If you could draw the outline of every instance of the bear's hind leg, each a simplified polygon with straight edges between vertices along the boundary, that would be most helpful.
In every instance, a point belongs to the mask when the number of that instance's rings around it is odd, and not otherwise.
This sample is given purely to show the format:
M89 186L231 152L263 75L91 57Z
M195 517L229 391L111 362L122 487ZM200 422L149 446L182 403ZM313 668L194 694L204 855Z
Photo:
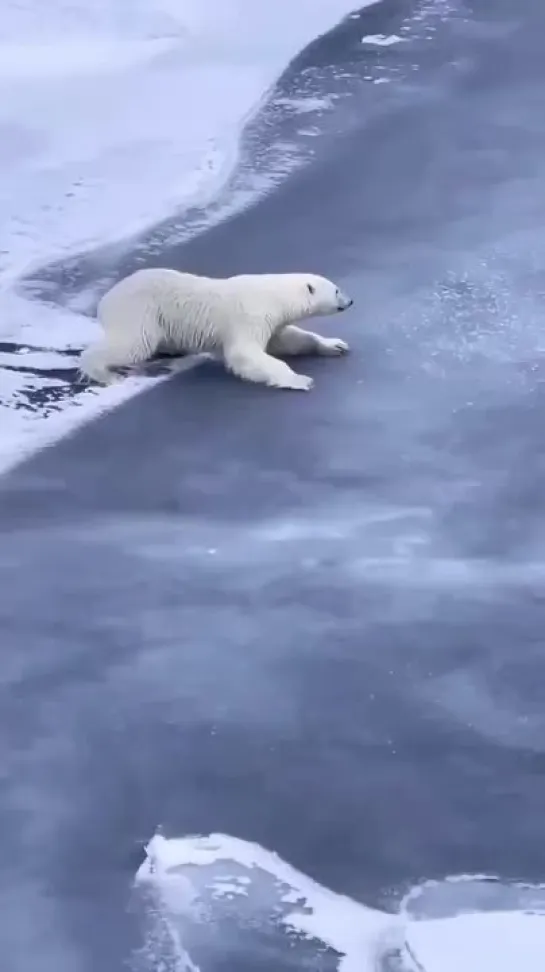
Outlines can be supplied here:
M226 367L234 374L247 381L265 384L269 386L278 388L309 391L313 384L312 378L298 374L291 370L287 364L269 355L258 344L241 343L224 348L224 359Z
M122 342L118 338L116 342L102 340L90 346L82 352L80 359L80 374L100 384L109 385L121 380L121 376L111 369L126 368L146 362L154 352L149 345L137 340L129 340L126 336Z
M269 342L268 351L272 354L280 356L318 355L325 356L336 356L348 352L349 348L347 343L337 338L327 338L310 331L305 330L294 325L287 325L276 333Z

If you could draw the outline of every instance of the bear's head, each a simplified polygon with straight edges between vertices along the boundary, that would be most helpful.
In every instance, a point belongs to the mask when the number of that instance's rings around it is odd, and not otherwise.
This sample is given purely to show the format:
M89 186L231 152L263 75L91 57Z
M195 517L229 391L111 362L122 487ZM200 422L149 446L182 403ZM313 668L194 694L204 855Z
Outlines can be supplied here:
M353 300L343 293L337 285L327 278L311 274L301 274L300 279L302 297L306 306L306 316L313 316L330 315L347 309L353 304Z

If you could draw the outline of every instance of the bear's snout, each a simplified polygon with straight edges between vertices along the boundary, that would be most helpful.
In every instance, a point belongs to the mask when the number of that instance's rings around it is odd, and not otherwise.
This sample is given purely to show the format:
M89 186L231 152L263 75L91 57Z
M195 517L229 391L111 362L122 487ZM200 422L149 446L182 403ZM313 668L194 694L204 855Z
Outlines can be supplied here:
M337 305L339 311L343 311L347 309L352 306L354 302L353 299L341 293L339 293L337 297Z

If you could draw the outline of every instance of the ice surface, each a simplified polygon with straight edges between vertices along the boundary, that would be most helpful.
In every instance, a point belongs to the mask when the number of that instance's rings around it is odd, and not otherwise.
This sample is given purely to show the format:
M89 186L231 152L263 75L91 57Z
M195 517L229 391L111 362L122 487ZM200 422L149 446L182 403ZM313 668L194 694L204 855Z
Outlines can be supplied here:
M241 125L292 56L319 33L330 28L351 8L347 0L304 1L295 9L285 0L285 17L276 5L257 5L244 0L175 3L159 0L147 4L116 0L102 5L57 2L49 6L9 3L0 16L0 83L9 94L0 106L2 269L13 273L58 254L111 238L120 238L185 204L211 194L232 164Z
M391 35L378 34L374 35L367 35L362 38L361 43L367 45L383 46L387 47L399 43L403 42L403 38L397 35Z
M396 950L406 972L534 972L542 968L545 955L545 888L508 884L480 876L431 882L408 893L396 915L375 910L323 887L259 845L220 834L205 837L190 837L168 840L158 834L148 843L147 858L137 873L137 885L151 885L155 890L155 908L177 942L180 970L193 960L184 948L184 932L191 939L190 925L206 922L208 930L225 915L228 900L241 927L249 928L268 921L275 912L279 927L327 945L340 955L340 972L376 972ZM267 878L276 891L265 892Z
M240 923L253 926L270 921L272 913L276 915L278 927L289 933L320 941L342 955L340 972L374 972L378 957L387 950L403 944L403 924L397 918L365 907L346 897L333 893L299 872L279 857L258 845L221 834L168 840L160 836L154 837L147 848L147 858L137 874L137 883L151 883L156 891L156 905L162 917L170 926L179 946L185 945L181 919L206 920L209 926L221 911L224 893L218 886L221 866L227 864L233 869L241 869L246 882L240 886L247 901L240 904ZM205 882L202 886L196 869L202 869ZM272 883L272 891L266 887Z

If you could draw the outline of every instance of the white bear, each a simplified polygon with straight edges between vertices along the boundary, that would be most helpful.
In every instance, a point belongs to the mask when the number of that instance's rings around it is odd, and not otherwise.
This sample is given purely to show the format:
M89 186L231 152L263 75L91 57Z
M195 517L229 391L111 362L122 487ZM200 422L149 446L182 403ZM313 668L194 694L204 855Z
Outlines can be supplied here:
M102 339L82 352L79 370L88 377L105 385L119 379L111 369L142 365L158 352L172 355L206 352L220 355L228 370L243 379L282 389L311 390L313 379L295 372L279 357L307 354L338 355L348 352L348 345L341 339L324 337L296 326L294 322L306 318L343 311L353 303L333 282L320 276L305 273L241 275L223 279L203 277L164 268L150 268L137 271L114 285L99 302L97 315L104 332Z

